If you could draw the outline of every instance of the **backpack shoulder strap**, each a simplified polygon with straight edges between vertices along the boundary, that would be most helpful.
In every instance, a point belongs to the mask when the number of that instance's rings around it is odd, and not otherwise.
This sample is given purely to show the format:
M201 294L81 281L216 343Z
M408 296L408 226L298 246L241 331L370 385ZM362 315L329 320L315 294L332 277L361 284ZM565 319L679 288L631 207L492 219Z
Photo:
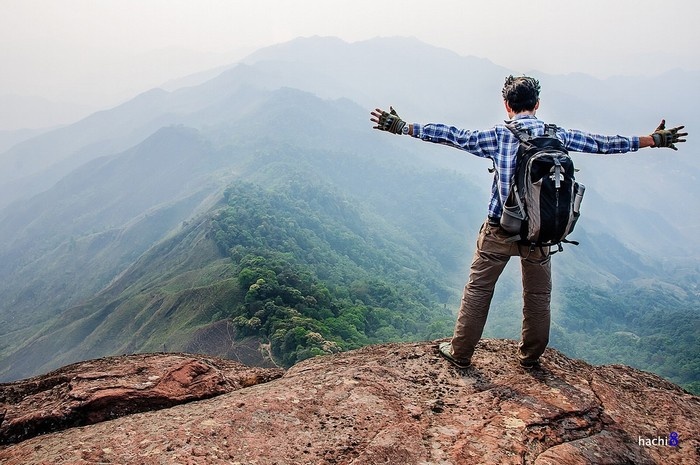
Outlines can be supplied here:
M535 146L532 142L534 138L526 131L515 121L505 121L505 127L510 130L519 142L522 149L529 150L533 149Z
M556 137L558 128L558 126L554 124L545 124L545 134L549 136L550 137Z
M529 143L531 139L530 134L522 129L519 124L514 121L505 121L505 126L520 142Z

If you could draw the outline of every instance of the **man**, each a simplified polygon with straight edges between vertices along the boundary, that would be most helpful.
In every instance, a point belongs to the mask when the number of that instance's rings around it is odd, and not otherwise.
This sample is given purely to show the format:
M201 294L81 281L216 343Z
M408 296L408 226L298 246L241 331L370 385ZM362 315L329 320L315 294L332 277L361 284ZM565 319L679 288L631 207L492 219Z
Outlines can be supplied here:
M520 366L530 369L539 366L539 359L549 342L551 286L551 266L549 250L512 241L512 234L505 232L500 226L503 204L508 197L519 145L518 139L502 124L485 131L471 131L441 124L406 124L391 107L389 112L378 109L372 112L370 120L375 123L374 129L407 135L430 142L445 144L493 161L496 171L486 220L481 227L468 281L465 287L452 340L439 345L440 354L457 367L466 368L470 366L476 343L480 340L487 317L496 282L511 256L520 256L523 288L523 316L521 340L518 352ZM677 150L675 143L685 142L686 133L679 133L683 126L667 129L664 120L651 135L629 137L595 135L576 130L557 129L556 135L569 151L592 153L625 153L647 147L666 147ZM540 84L535 78L508 76L502 91L507 117L533 136L541 136L545 130L545 123L534 116L539 107Z

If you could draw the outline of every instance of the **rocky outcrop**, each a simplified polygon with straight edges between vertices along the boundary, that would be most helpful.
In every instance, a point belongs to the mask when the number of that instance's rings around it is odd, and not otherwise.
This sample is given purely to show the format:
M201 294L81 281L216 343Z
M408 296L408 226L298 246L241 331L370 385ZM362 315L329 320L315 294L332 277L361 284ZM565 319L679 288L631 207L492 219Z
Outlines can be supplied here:
M0 445L18 442L39 435L72 427L92 424L139 412L156 410L193 401L212 397L280 377L284 371L277 369L252 368L233 361L178 354L139 354L127 356L105 358L74 364L42 376L7 384L0 384Z
M390 344L304 361L291 368L281 378L244 387L217 397L152 412L134 414L80 428L71 428L0 448L0 462L7 464L68 464L109 463L132 464L457 464L534 464L538 465L599 464L700 464L700 399L656 376L623 366L594 367L548 349L540 369L528 372L519 367L515 358L516 342L486 339L479 344L472 368L462 370L451 366L435 352L435 343Z

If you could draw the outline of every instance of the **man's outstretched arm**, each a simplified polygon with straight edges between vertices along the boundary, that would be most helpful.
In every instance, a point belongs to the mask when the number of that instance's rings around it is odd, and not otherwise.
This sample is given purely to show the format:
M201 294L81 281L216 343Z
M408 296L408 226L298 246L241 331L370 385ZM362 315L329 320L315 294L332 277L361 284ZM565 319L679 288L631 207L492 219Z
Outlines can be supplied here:
M495 129L484 131L467 130L438 123L431 123L424 125L417 123L410 124L401 119L392 106L388 112L379 108L372 111L370 120L375 124L374 129L399 134L409 135L424 141L445 145L459 149L480 157L491 157L497 148L497 135Z

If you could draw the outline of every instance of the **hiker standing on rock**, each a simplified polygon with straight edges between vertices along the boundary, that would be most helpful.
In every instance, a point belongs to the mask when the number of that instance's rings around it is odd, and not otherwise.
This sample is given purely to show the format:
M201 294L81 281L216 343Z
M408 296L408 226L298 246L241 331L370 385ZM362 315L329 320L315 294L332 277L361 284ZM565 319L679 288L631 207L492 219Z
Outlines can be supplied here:
M538 221L546 229L544 214L526 214L532 205L522 205L520 200L525 201L524 193L517 194L516 173L525 163L517 163L526 156L524 148L532 149L529 157L538 151L537 143L542 142L561 155L545 158L552 166L541 179L555 186L557 207L560 202L560 187L566 185L569 190L561 192L564 212L572 218L579 215L568 211L576 208L574 196L583 194L583 188L573 181L573 167L566 151L606 154L632 152L645 147L666 147L677 150L675 143L685 142L686 133L679 132L684 126L666 129L664 119L652 135L627 137L599 135L547 125L535 116L539 103L540 84L535 78L508 76L501 91L509 121L484 131L460 129L442 124L406 124L392 107L389 112L378 108L370 114L375 129L414 137L425 141L448 145L493 161L495 174L487 217L480 230L468 281L465 287L452 341L439 344L439 353L459 368L469 367L477 343L481 338L496 283L511 256L519 256L521 261L523 292L523 316L521 340L518 354L520 365L525 368L535 368L549 341L551 288L551 246L562 242L573 227L575 219L560 227L562 234L555 241L535 239L511 230L507 225L504 207L516 202L515 209L523 212L517 224ZM570 180L561 159L570 163ZM548 195L543 188L541 196Z

